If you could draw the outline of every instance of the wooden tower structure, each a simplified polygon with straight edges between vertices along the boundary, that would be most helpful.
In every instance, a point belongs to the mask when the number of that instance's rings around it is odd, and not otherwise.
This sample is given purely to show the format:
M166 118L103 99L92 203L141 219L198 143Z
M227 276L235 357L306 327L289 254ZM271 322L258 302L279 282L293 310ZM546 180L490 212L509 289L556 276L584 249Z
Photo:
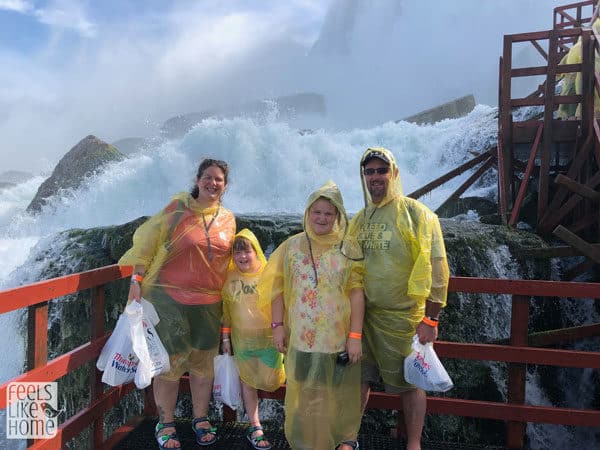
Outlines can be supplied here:
M585 260L566 274L566 279L572 279L600 263L600 192L596 190L600 183L600 65L600 26L598 0L588 0L555 8L552 30L504 35L503 50L499 66L498 145L474 157L450 172L409 194L413 198L418 198L465 171L473 169L473 173L438 209L457 199L487 171L496 169L498 174L498 210L500 222L514 227L521 221L532 224L538 234L553 241L562 240L551 249L531 249L531 257L556 257L585 256ZM523 48L533 46L540 62L537 66L515 67L514 59L522 53ZM519 96L517 87L525 84L522 80L529 81L528 86L538 84L538 88L527 96Z

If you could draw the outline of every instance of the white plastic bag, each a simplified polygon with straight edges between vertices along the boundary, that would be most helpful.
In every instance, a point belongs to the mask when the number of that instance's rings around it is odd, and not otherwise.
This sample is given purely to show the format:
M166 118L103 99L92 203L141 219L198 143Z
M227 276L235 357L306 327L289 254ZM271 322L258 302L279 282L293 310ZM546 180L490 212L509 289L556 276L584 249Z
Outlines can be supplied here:
M96 365L98 369L103 371L102 381L107 384L113 386L118 386L133 381L139 364L139 360L133 351L130 329L128 321L124 314L121 314L113 332L107 341L99 357Z
M239 373L233 357L229 353L215 356L214 363L214 371L213 394L215 400L222 402L233 409L237 409L242 406L241 387Z
M162 373L168 372L170 368L169 356L165 348L159 338L154 326L158 323L159 319L157 314L152 304L142 298L140 303L134 301L127 305L124 313L129 322L133 351L139 359L139 365L134 377L135 384L138 389L142 389L150 385L152 378Z
M445 392L453 387L453 383L438 357L433 347L433 343L421 344L417 334L413 338L412 348L413 350L411 354L405 358L404 365L404 377L407 382L427 391Z

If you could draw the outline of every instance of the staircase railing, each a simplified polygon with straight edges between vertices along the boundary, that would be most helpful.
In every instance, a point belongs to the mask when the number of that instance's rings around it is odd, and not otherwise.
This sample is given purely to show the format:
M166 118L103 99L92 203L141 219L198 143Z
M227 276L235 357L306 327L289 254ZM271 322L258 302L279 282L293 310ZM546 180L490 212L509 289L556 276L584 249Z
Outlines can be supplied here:
M600 411L571 408L562 408L525 404L527 364L600 369L600 352L595 352L542 348L536 346L600 335L600 325L594 324L563 330L549 331L529 342L529 303L532 296L543 297L544 301L552 301L556 297L567 297L575 301L582 298L600 300L600 284L585 283L452 277L449 289L454 292L489 294L504 294L512 296L512 312L509 345L436 341L436 350L441 357L465 360L500 361L509 363L507 403L446 397L428 397L428 413L501 420L507 422L507 447L522 448L526 423L548 423L575 426L600 426ZM7 408L6 390L9 382L42 381L55 381L86 363L96 360L108 336L104 331L104 285L130 275L132 271L130 267L107 266L99 269L49 280L0 292L0 314L23 308L29 308L29 370L0 386L0 409ZM90 404L62 423L54 439L34 441L29 448L42 449L59 449L89 426L93 427L92 448L111 448L141 420L136 416L105 440L103 420L104 415L134 389L133 383L103 392L99 373L96 369L90 380ZM91 311L92 338L88 343L51 360L47 361L48 300L79 291L92 288L94 293ZM376 392L367 407L401 410L401 403L397 396ZM144 416L155 415L155 410L151 388L147 388L144 397ZM274 393L261 393L262 397L283 399L284 388ZM225 419L234 420L230 412Z

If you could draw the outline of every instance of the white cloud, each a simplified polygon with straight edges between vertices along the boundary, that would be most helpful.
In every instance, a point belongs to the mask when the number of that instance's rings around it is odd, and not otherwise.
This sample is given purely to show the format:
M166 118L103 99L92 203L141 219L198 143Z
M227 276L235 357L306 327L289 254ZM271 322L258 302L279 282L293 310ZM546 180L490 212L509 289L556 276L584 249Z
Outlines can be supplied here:
M72 29L76 31L81 35L88 38L96 36L96 27L86 16L86 14L79 2L67 0L59 0L54 2L47 7L34 10L34 16L42 23L54 27L62 29Z
M84 37L89 38L96 36L96 27L94 23L88 19L86 14L81 4L75 0L57 0L42 8L35 8L32 2L27 0L0 0L0 10L7 10L31 16L37 19L39 23L61 30L68 29L72 29Z
M6 10L13 11L21 13L25 13L29 12L33 10L33 6L31 2L26 0L0 0L0 10Z

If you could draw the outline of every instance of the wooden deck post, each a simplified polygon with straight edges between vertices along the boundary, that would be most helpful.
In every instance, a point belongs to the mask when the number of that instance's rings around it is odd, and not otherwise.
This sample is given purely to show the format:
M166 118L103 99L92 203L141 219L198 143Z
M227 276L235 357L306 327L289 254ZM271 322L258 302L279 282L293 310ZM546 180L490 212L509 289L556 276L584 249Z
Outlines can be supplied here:
M548 52L548 60L544 109L543 127L543 141L540 153L540 165L538 195L537 219L538 223L547 210L549 202L549 181L550 163L553 141L553 124L554 102L556 83L556 69L559 62L558 57L558 38L554 29L550 33Z
M48 341L48 302L44 302L28 307L28 338L27 367L29 371L37 367L43 366L47 363L48 355L47 343Z

